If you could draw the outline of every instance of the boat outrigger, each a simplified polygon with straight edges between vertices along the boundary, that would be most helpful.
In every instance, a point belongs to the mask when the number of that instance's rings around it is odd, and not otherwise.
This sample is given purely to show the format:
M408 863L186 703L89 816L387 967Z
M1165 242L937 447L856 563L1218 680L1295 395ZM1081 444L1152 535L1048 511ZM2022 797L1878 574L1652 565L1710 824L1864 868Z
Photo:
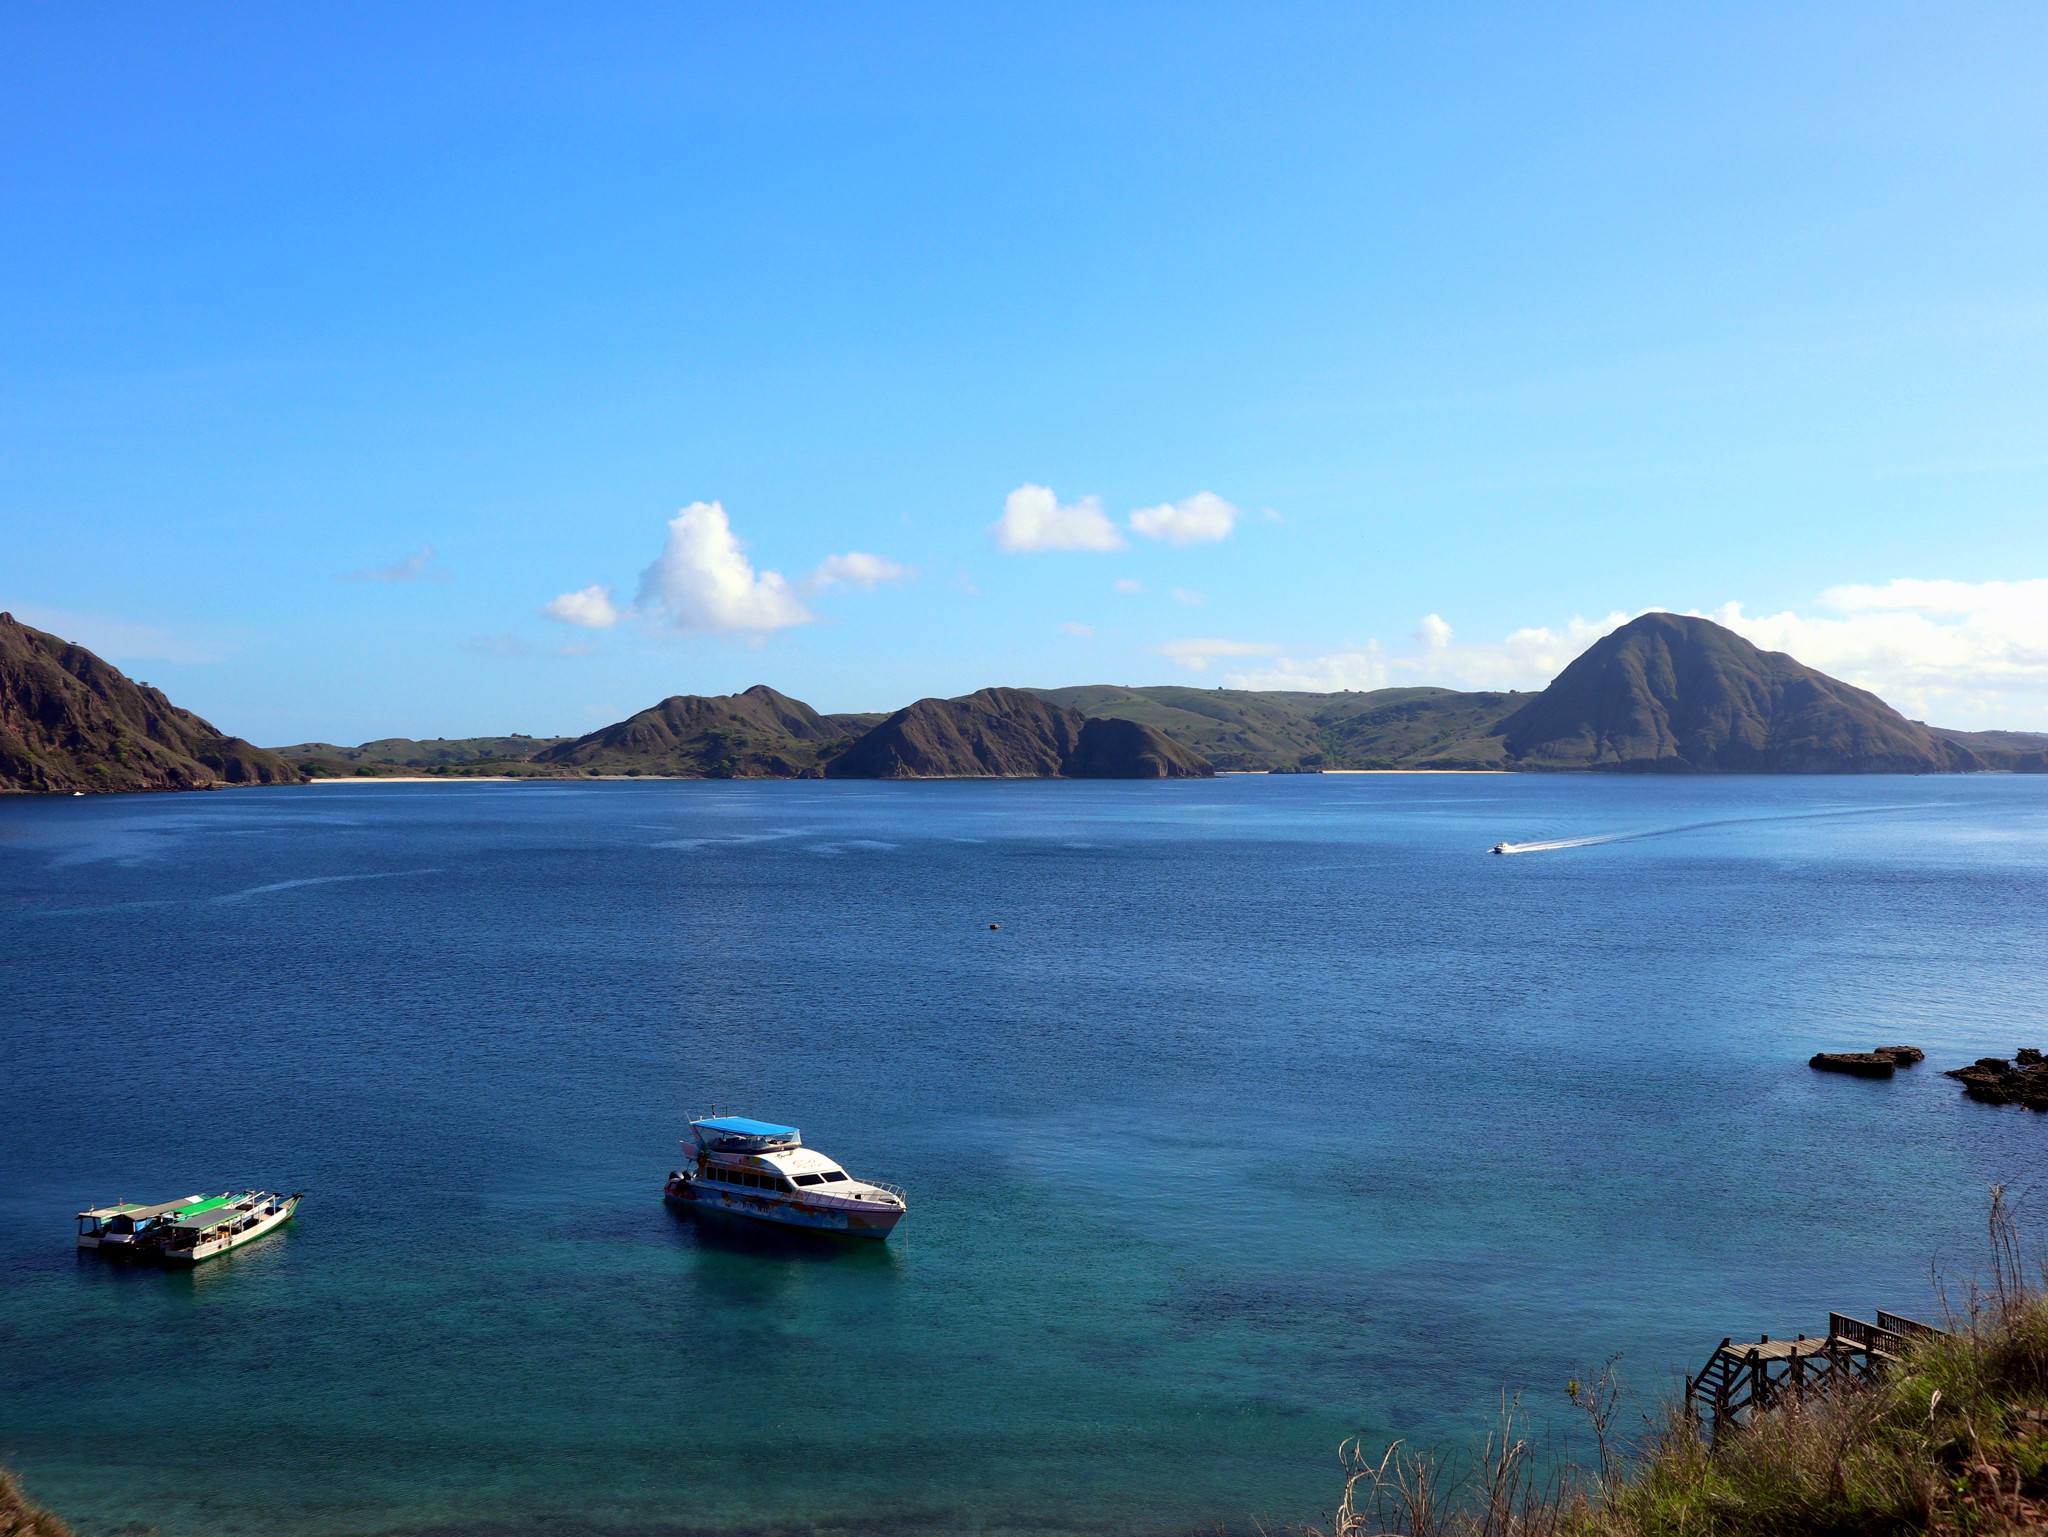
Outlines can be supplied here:
M251 1192L228 1202L183 1215L162 1231L161 1258L171 1263L196 1264L263 1235L290 1220L303 1196L299 1193Z
M908 1210L905 1192L891 1185L854 1179L832 1160L802 1146L800 1132L795 1128L738 1117L716 1117L693 1121L683 1146L695 1153L690 1167L672 1172L663 1190L666 1200L692 1209L724 1211L780 1224L884 1240Z

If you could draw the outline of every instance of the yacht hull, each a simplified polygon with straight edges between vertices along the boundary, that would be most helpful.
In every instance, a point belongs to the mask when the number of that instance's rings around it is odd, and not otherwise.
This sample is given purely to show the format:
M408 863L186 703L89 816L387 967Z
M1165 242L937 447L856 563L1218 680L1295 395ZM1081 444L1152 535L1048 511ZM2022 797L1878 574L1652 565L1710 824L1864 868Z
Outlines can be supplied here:
M681 1209L718 1211L784 1226L884 1240L904 1214L903 1209L875 1204L871 1210L862 1210L852 1205L785 1198L751 1189L737 1189L702 1180L670 1180L663 1190L666 1201Z

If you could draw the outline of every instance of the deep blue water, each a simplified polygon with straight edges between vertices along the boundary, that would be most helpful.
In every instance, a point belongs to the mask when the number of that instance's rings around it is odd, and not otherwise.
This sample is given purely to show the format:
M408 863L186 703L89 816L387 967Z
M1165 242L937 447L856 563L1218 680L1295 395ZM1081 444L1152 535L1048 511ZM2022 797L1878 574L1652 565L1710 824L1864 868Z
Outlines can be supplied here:
M1939 1068L2048 1040L2048 780L1386 776L1232 777L1208 783L697 783L362 785L138 797L0 799L0 1455L85 1532L360 1534L419 1530L1167 1532L1309 1519L1335 1502L1341 1437L1461 1439L1486 1421L1504 1385L1549 1417L1568 1371L1613 1354L1645 1403L1728 1334L1819 1332L1829 1308L1933 1312L1929 1262L1974 1263L1987 1181L2039 1178L2048 1117L1966 1103ZM672 1215L657 1195L689 1113L713 1107L789 1122L850 1168L908 1186L912 1213L886 1247ZM82 1205L248 1183L308 1192L292 1228L187 1274L75 1256L70 1215ZM1811 1073L1813 1050L1922 1045L1931 1061L1884 1084ZM1652 834L1493 859L1491 843Z

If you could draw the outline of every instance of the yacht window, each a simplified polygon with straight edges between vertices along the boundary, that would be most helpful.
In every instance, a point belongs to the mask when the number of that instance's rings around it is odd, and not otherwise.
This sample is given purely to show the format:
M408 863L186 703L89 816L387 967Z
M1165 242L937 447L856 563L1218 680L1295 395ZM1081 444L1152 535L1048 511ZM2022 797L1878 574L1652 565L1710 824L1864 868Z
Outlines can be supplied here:
M814 1186L824 1182L824 1176L819 1174L804 1174L795 1176L795 1184L799 1186Z
M758 1188L762 1182L761 1176L751 1171L744 1171L741 1176L742 1181L748 1188Z
M821 1176L822 1180L827 1183L845 1182L849 1178L845 1173L836 1171L826 1173Z

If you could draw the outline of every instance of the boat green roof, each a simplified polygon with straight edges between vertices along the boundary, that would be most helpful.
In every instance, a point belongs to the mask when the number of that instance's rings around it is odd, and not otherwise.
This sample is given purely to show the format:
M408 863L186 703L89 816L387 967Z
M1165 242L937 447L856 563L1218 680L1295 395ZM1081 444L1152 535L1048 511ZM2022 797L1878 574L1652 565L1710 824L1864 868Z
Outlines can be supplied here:
M152 1218L170 1213L196 1209L196 1204L206 1198L197 1195L150 1205L129 1202L79 1213L80 1217L125 1215L142 1219ZM216 1202L230 1199L224 1193Z
M182 1214L175 1226L206 1226L226 1218L217 1209L247 1198L246 1195L223 1194L182 1209Z

